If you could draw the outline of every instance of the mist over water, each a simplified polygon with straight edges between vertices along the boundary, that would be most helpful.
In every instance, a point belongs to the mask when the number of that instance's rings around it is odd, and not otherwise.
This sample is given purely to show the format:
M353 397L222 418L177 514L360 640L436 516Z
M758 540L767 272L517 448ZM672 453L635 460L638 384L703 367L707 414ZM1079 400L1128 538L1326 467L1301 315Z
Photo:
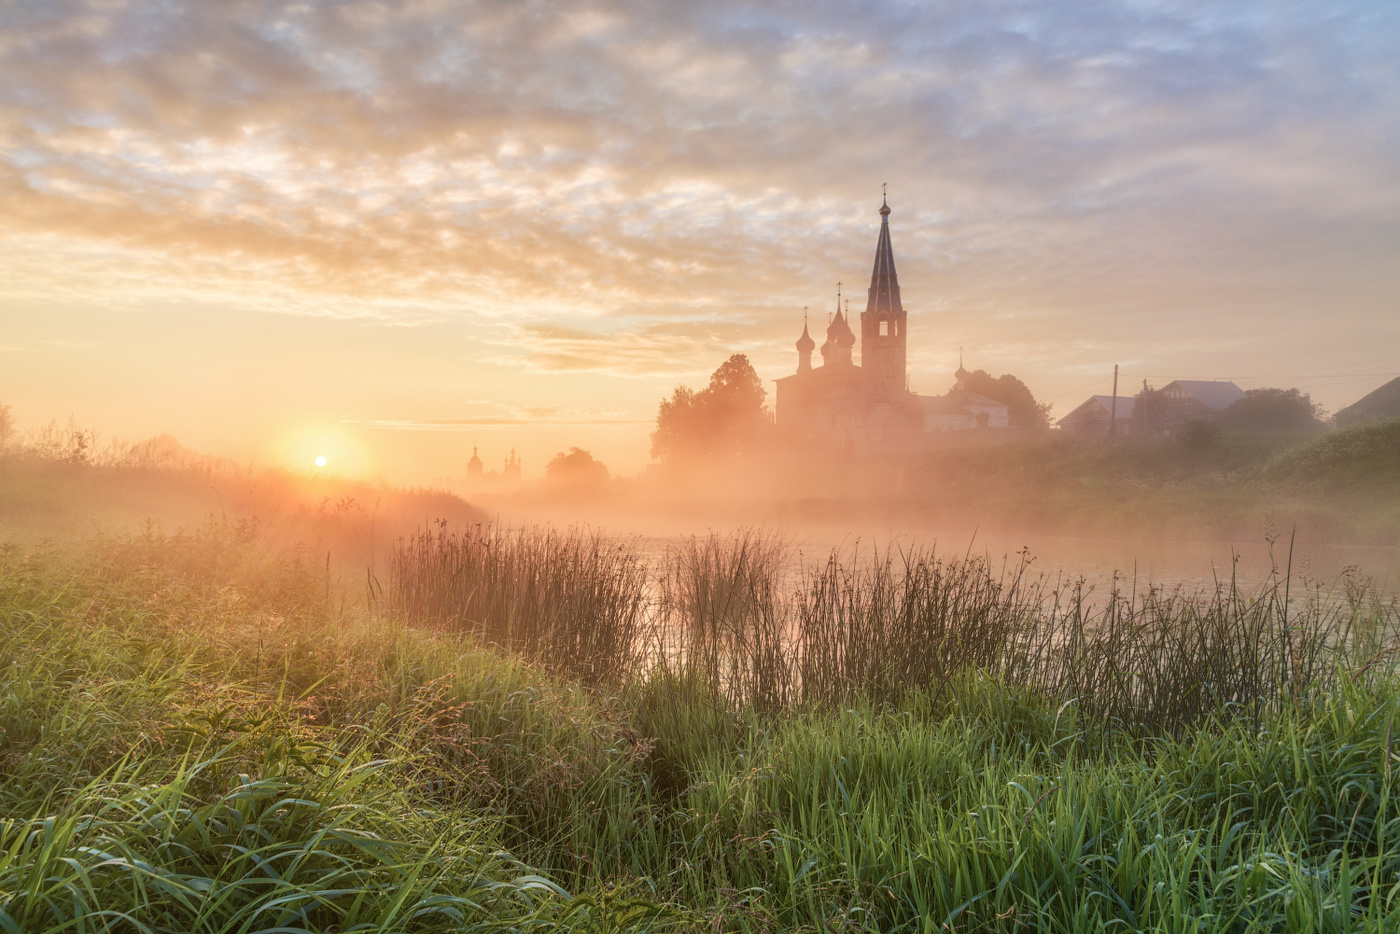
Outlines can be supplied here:
M1243 589L1261 584L1276 573L1328 588L1345 576L1370 580L1378 591L1390 592L1400 585L1400 548L1394 546L1346 544L1299 535L1290 540L1290 530L1260 528L1253 537L1116 537L977 527L843 523L807 524L745 521L728 517L705 521L617 511L610 515L578 510L540 511L527 509L498 511L499 520L514 524L583 524L633 541L650 565L657 566L669 549L694 536L729 535L746 529L762 528L781 536L789 545L792 572L824 563L833 551L868 556L877 548L881 553L932 549L945 556L981 555L995 565L1018 566L1023 556L1030 560L1031 576L1071 583L1080 579L1095 590L1146 588L1211 589L1234 578Z

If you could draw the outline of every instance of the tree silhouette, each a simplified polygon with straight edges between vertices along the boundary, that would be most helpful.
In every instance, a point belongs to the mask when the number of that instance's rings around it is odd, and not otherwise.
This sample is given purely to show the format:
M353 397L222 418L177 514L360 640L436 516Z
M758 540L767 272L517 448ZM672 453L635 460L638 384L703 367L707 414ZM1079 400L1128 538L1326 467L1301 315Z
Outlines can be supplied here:
M1028 387L1012 373L993 378L986 370L976 370L965 375L964 384L967 390L1004 404L1008 406L1008 418L1010 427L1034 430L1044 430L1049 428L1049 415L1051 404L1037 402Z
M559 452L545 465L545 476L550 481L576 484L599 483L607 480L610 472L603 463L594 459L590 452L575 446L567 453Z
M697 392L683 385L677 387L670 399L663 399L659 409L656 429L651 436L653 457L667 463L722 463L736 460L765 448L771 441L773 419L764 404L765 394L762 382L745 354L734 354L713 373L707 387Z
M1171 412L1171 401L1162 390L1149 388L1144 380L1144 388L1134 397L1135 402L1132 414L1133 433L1137 435L1148 436L1161 434L1168 426Z
M1243 398L1237 400L1221 412L1218 422L1221 427L1234 430L1253 431L1304 432L1319 430L1325 427L1322 408L1311 402L1310 396L1297 389L1260 388L1247 390Z

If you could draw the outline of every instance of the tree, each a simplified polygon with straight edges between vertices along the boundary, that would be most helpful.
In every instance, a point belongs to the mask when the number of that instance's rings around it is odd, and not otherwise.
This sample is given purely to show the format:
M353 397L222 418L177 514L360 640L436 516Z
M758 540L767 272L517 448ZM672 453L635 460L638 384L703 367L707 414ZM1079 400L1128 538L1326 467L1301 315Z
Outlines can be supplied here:
M656 430L652 434L652 456L664 462L725 462L751 454L765 447L771 439L773 420L764 403L765 391L761 380L745 354L734 354L713 373L707 387L697 392L683 385L677 387L670 399L662 399L658 413Z
M967 390L1002 403L1008 406L1009 427L1033 430L1044 430L1049 428L1049 414L1052 404L1037 402L1028 387L1011 373L995 378L982 369L965 374L964 385Z
M1222 411L1217 421L1221 428L1244 431L1304 432L1319 430L1325 426L1324 413L1321 407L1312 403L1310 397L1296 389L1263 388L1247 390L1244 396Z
M1132 415L1132 433L1143 437L1163 434L1166 428L1170 414L1170 400L1162 390L1149 388L1144 379L1144 387L1135 397Z
M567 483L577 485L599 483L606 481L609 476L609 471L603 463L594 459L590 452L575 446L567 453L559 452L545 465L545 475L549 481Z

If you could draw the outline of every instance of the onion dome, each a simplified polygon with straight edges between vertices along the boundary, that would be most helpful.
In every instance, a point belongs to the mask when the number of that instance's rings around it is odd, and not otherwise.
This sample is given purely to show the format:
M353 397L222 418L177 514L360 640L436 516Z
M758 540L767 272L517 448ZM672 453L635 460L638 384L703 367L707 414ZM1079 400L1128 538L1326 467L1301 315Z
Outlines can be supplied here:
M814 339L810 336L806 321L804 319L804 328L801 336L796 343L796 349L801 353L810 353L817 347Z
M842 347L853 347L856 342L856 338L848 324L844 315L839 310L828 329L828 340Z

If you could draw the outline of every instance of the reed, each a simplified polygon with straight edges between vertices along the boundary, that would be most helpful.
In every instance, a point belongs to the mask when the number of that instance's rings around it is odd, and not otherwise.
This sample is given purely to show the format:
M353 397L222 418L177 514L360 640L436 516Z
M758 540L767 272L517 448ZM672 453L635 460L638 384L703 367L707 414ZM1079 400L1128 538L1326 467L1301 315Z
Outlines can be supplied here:
M655 661L671 678L705 684L732 709L747 707L761 711L786 708L795 700L793 672L788 648L791 611L790 594L784 591L785 571L791 558L785 541L776 533L750 529L728 535L693 536L667 549L659 581Z
M807 702L839 703L853 695L893 701L909 690L946 686L950 679L967 670L1022 671L1026 635L1047 622L1041 594L1024 586L1027 559L994 573L987 559L974 556L945 559L932 550L872 549L867 558L855 547L848 552L833 551L826 563L808 573L805 589L798 595L796 613L801 625L794 653L799 662L800 696Z
M971 671L987 672L1003 683L1061 701L1074 700L1082 714L1137 731L1168 732L1201 723L1208 717L1245 712L1258 717L1261 707L1329 688L1337 653L1351 653L1395 631L1395 609L1353 597L1340 601L1317 589L1295 595L1288 574L1279 572L1248 593L1232 578L1205 590L1124 589L1117 580L1107 593L1097 594L1081 580L1067 583L1029 575L1027 557L995 567L983 556L944 558L931 551L873 552L868 560L845 560L837 553L811 575L797 605L801 633L794 648L803 700L836 704L853 695L894 701L907 691L944 690L952 678Z
M1336 589L1295 582L1286 561L1261 584L1246 590L1233 575L1205 589L1169 589L1116 579L1104 593L1083 582L1035 574L1027 553L998 562L972 553L950 556L925 548L837 548L820 565L799 567L782 536L759 529L687 538L671 545L653 570L635 552L635 544L591 532L487 526L462 534L430 530L400 544L393 561L392 608L411 623L445 627L551 664L595 684L651 680L675 692L675 709L700 701L734 712L767 712L814 704L836 706L856 697L892 703L908 692L940 692L969 671L987 674L1010 688L1075 705L1080 715L1135 733L1172 733L1221 716L1260 716L1263 709L1329 689L1343 659L1355 667L1386 648L1400 626L1400 612L1353 579Z
M570 674L590 682L619 679L635 669L641 653L643 626L648 608L647 571L630 542L611 539L599 532L575 528L564 532L542 527L514 529L491 523L461 532L429 529L399 543L391 559L390 604L392 611L410 620L461 632L535 660L556 665Z
M1016 560L1000 567L975 556L843 551L817 567L799 568L765 536L683 542L644 591L657 614L622 679L585 683L445 625L411 625L404 615L325 611L322 580L244 536L98 542L89 553L0 551L0 931L554 931L1395 931L1400 924L1399 683L1393 666L1397 609L1356 580L1335 591L1289 586L1286 564L1274 586L1171 593L1043 582ZM658 658L647 646L659 625L688 627L675 654ZM286 562L276 587L255 589L262 562ZM829 615L812 594L839 597ZM1192 700L1166 692L1202 684Z
M837 555L811 574L798 600L797 683L803 701L833 704L855 696L893 701L908 691L943 691L954 677L984 671L1003 684L1061 702L1074 701L1081 715L1138 733L1170 733L1222 716L1260 716L1262 709L1330 690L1342 660L1357 666L1390 644L1400 626L1396 603L1383 603L1356 581L1345 582L1344 597L1315 585L1298 593L1286 568L1247 592L1233 577L1204 590L1127 589L1117 578L1107 593L1097 594L1081 580L1066 583L1030 575L1027 555L996 568L983 556L943 558L931 551L874 552L864 562Z

